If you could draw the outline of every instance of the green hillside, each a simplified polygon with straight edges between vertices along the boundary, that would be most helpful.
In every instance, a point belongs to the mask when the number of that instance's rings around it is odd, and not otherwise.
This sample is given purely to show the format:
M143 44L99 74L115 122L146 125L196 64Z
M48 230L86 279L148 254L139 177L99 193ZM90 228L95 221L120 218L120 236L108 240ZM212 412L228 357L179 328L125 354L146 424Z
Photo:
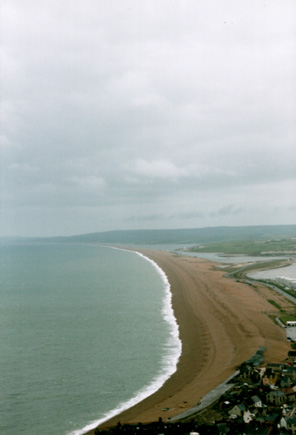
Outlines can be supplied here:
M280 240L296 238L296 225L280 225L276 226L253 226L231 227L214 227L187 229L157 230L136 230L116 231L100 232L88 234L64 237L27 239L31 241L44 242L83 243L133 244L148 244L152 245L157 244L212 244L209 252L218 249L218 244L223 243L223 252L228 252L227 249L238 252L240 249L240 245L233 242L244 241L243 247L253 253L254 242L261 241L267 241L264 245L264 250L273 250L278 241L274 245L268 244L270 240ZM258 245L255 251L261 250L262 247ZM227 242L231 242L231 246L227 246Z

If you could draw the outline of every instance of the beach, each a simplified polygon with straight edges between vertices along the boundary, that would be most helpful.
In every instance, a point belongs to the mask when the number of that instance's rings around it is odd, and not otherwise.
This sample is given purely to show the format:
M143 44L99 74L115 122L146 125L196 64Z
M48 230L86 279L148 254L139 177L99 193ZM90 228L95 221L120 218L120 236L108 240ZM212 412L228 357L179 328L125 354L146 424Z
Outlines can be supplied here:
M152 250L136 249L155 262L166 274L171 286L173 310L179 326L179 332L182 343L182 353L178 363L177 370L158 391L131 408L103 423L101 427L115 426L120 420L121 424L157 421L160 417L165 420L180 414L193 407L210 391L232 374L240 364L248 359L262 346L266 347L265 362L284 362L290 347L286 339L285 330L276 325L267 315L276 313L275 305L291 309L293 304L282 295L260 284L250 286L225 277L223 271L218 269L216 264L206 260L178 255L170 252ZM87 434L93 434L95 430L90 430ZM268 300L274 301L273 306Z

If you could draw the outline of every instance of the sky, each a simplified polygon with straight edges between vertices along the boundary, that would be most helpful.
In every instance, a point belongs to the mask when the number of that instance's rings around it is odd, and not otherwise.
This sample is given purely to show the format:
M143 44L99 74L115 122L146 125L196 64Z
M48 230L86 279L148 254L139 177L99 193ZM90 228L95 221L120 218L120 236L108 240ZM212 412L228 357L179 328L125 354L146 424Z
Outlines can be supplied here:
M193 228L217 226L296 224L296 0L1 0L1 60L0 231L2 236L50 236L79 234L112 230Z

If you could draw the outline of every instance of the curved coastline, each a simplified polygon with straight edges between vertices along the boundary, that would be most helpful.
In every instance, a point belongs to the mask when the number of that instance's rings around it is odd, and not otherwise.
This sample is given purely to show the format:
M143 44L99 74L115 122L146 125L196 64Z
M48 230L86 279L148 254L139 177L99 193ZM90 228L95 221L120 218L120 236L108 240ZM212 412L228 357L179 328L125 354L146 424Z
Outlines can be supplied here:
M130 249L154 261L170 280L173 308L179 326L180 336L183 348L176 370L157 391L137 404L101 424L100 427L108 427L116 425L118 421L122 423L131 423L156 421L160 416L164 419L173 417L195 406L200 399L235 371L236 367L251 356L262 345L267 349L265 357L267 361L283 361L289 348L282 330L272 322L263 312L271 308L267 300L271 291L262 286L253 288L224 277L222 271L214 270L215 263L193 257L181 257L169 252L141 249ZM282 297L277 294L272 294L274 300ZM95 429L83 433L93 434Z
M125 402L121 403L114 409L112 409L101 418L88 424L88 425L81 429L73 431L68 435L81 435L92 432L95 428L102 425L107 421L136 405L159 390L163 385L172 375L177 370L177 366L182 350L182 344L179 335L179 327L174 312L172 304L172 296L170 283L166 274L156 262L143 253L137 250L111 246L104 246L104 247L117 250L126 251L139 256L151 264L163 281L164 287L164 294L162 310L162 314L163 318L170 327L170 337L169 342L166 346L165 355L164 353L161 370L152 380L150 384L144 386L135 395Z

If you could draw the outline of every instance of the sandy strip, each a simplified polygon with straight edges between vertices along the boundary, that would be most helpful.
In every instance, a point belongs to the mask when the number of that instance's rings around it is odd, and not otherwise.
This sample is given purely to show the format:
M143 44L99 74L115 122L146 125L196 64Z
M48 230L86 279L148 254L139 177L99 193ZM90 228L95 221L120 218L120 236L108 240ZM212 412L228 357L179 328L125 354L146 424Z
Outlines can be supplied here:
M196 405L202 397L232 374L238 365L253 355L260 345L266 347L265 362L283 362L290 347L285 338L285 331L273 323L267 314L276 312L276 308L266 300L271 299L283 307L293 307L292 303L276 292L261 285L254 287L236 282L223 276L223 271L213 269L215 264L206 260L182 256L167 252L151 250L140 250L143 254L155 261L166 273L171 285L173 309L180 329L180 336L182 343L182 354L179 361L176 373L155 393L130 409L102 424L102 427L115 426L118 422L125 423L150 422L175 416ZM162 408L170 408L164 412Z

